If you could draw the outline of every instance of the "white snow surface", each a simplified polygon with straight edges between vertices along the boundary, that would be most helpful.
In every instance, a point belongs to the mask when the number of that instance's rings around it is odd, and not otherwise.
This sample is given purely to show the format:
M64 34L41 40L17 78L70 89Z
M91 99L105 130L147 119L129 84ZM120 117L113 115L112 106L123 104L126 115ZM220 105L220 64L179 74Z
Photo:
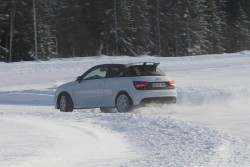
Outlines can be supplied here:
M250 51L239 52L241 53L170 58L143 56L132 58L127 56L113 57L104 56L96 57L61 59L56 59L48 61L22 62L8 64L0 62L0 167L97 167L102 166L119 167L156 167L160 166L167 167L205 167L250 167L250 161L250 102ZM149 105L124 114L116 113L101 113L99 109L77 110L71 113L63 113L54 109L53 98L55 90L60 84L73 80L94 65L105 63L121 63L142 62L151 61L161 62L160 68L175 80L178 94L178 101L176 105Z

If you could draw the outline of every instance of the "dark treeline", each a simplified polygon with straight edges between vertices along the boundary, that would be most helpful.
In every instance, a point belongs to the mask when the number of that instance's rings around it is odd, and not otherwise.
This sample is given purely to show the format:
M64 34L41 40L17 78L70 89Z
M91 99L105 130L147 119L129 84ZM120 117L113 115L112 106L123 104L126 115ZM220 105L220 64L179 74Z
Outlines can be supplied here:
M8 62L15 61L41 59L46 59L58 57L90 56L103 54L108 55L128 55L135 56L143 54L165 56L183 56L232 52L250 49L250 2L247 0L0 0L0 61L4 61Z

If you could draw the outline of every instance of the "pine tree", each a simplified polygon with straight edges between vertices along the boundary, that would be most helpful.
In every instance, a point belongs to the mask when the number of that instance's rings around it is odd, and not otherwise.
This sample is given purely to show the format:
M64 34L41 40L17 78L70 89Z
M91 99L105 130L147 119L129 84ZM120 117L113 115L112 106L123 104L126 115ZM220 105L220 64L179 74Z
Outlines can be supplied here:
M133 0L131 1L123 1L122 5L123 9L121 15L123 16L121 22L122 26L120 27L121 33L121 41L125 51L131 55L135 56L147 53L151 53L152 47L152 43L150 39L150 32L151 28L149 14L150 10L150 6L149 5L148 0L144 0L138 1Z
M225 16L225 14L223 10L219 5L222 5L222 2L218 2L218 6L217 3L216 4L215 0L210 0L212 1L207 1L206 20L209 24L207 24L208 34L208 38L209 42L208 47L208 52L212 54L219 53L223 53L225 50L224 43L225 39L223 35L223 27L225 24L224 20Z
M250 23L242 7L241 8L241 3L237 1L237 2L232 0L228 0L226 5L227 19L227 31L228 33L226 35L227 41L227 52L237 52L249 48L249 44L250 36L249 27Z
M205 13L205 8L206 8L204 0L200 0L195 2L193 1L187 0L185 1L178 1L173 4L174 6L174 16L173 20L174 24L174 32L171 34L174 34L174 39L175 39L173 43L175 44L174 50L176 55L183 55L181 56L190 55L207 54L208 50L207 46L209 45L209 41L207 39L207 28L208 24L206 20L204 19L206 18Z
M55 9L56 7L54 3L48 0L36 0L37 6L37 26L38 36L37 34L38 40L38 58L41 59L47 59L59 56L57 54L58 46L56 32L57 34L56 25L57 21L56 20L56 11Z
M56 1L56 10L57 14L56 16L58 20L54 23L56 23L57 37L58 35L57 42L58 40L59 53L60 57L74 57L77 53L77 55L81 55L81 53L77 51L77 46L79 42L80 44L79 38L83 38L82 33L80 33L81 29L79 27L83 26L82 27L82 31L83 29L84 31L85 27L82 23L81 16L82 8L79 3L78 1L74 1L70 0L69 1L65 0L60 0Z
M7 31L8 27L7 29L8 26L9 14L6 13L6 12L8 8L8 1L6 0L2 0L0 6L0 61L7 61L8 47L7 41L8 42L7 37L8 29Z
M15 16L12 21L14 26L12 27L11 24L9 24L10 27L14 28L13 29L12 39L12 43L10 40L9 42L13 46L9 46L9 48L13 51L10 51L12 56L9 57L10 60L13 61L27 60L31 60L31 53L33 41L33 33L32 10L32 3L28 0L17 1L13 0L13 2L15 2L15 11L13 16ZM11 32L10 32L7 33L11 34Z
M176 56L178 51L177 44L178 46L177 38L179 31L180 31L179 26L182 21L180 21L181 19L180 15L178 15L177 7L178 5L178 1L170 1L172 0L167 1L163 0L165 1L160 1L162 5L160 5L160 25L161 25L160 29L161 33L161 45L165 47L161 47L162 55L163 56Z
M114 46L110 48L111 54L118 55L129 54L127 55L137 56L138 54L151 53L152 47L152 43L149 37L151 29L149 14L150 9L148 4L148 0L137 1L133 0L122 0L120 1L114 0L113 7L112 9L108 10L106 17L112 19L106 19L110 24L110 28L104 33L109 35L111 46Z
M133 48L133 42L135 39L134 34L135 36L136 30L135 24L136 20L133 16L133 6L135 5L133 0L119 0L121 1L114 0L114 17L113 15L114 21L114 29L113 27L115 45L114 52L115 50L115 55L122 55L127 53L136 55L136 54Z
M239 13L236 24L238 37L238 46L239 50L243 50L250 49L249 44L250 46L250 22L245 13L242 7L240 5L239 12Z
M189 0L124 0L99 1L85 0L35 0L36 7L38 59L47 59L56 57L90 56L103 54L110 55L130 55L135 56L143 54L166 56L179 56L196 55L212 53L235 52L242 50L249 49L250 43L250 9L250 2L243 0L238 1L232 0L199 0L195 1ZM16 3L12 7L13 12L11 16L11 4L9 0L1 0L0 9L0 60L4 59L13 61L30 60L34 59L35 45L34 38L35 30L34 25L32 0L11 0ZM11 50L11 55L6 54L7 50Z
M207 40L207 35L206 37L207 31L207 23L205 19L204 10L205 6L204 5L204 1L202 0L197 1L199 2L187 1L186 7L187 12L186 19L186 25L187 35L188 47L187 49L188 55L196 55L207 54L207 47L209 43Z

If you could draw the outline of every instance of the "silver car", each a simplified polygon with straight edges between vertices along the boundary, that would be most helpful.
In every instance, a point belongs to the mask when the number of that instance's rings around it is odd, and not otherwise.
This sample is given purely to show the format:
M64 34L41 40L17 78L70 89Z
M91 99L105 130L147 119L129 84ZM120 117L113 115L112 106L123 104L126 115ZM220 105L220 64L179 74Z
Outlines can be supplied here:
M139 106L139 104L150 103L165 103L172 104L176 103L177 95L175 87L175 82L171 79L157 67L160 63L152 62L141 62L143 63L121 64L104 64L95 66L88 70L82 75L78 77L75 81L64 84L58 87L55 93L55 108L65 112L70 112L74 109L99 108L103 111L108 111L113 108L116 108L118 112L128 112L135 106Z

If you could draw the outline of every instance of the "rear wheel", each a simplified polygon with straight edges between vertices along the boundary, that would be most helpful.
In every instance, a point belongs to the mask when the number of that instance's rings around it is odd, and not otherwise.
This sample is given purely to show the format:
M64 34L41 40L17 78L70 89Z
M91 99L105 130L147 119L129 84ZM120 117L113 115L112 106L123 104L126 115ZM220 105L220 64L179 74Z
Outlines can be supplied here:
M117 95L116 102L116 107L118 111L119 112L123 113L127 112L131 109L132 105L130 98L126 93L121 93Z
M73 110L73 103L71 97L67 94L65 93L61 95L59 101L59 108L61 112L72 112Z

